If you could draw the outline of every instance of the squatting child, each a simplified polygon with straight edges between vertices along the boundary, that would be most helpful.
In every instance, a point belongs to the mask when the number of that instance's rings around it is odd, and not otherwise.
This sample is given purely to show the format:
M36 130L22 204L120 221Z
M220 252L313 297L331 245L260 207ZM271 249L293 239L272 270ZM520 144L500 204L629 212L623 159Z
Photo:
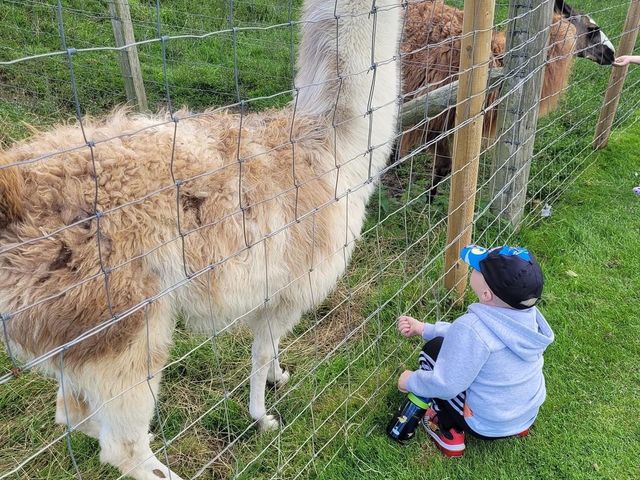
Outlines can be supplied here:
M543 276L540 266L532 254L524 248L504 246L488 250L471 244L460 251L461 259L471 266L470 284L479 301L470 305L466 314L451 322L423 323L411 317L403 316L398 319L397 326L401 334L407 337L420 335L427 341L419 357L420 369L403 371L398 381L398 389L433 401L422 421L424 428L442 452L449 456L461 456L465 448L465 432L482 439L494 439L515 436L525 436L535 420L546 393L543 372L543 353L554 338L552 330L536 306L543 289Z

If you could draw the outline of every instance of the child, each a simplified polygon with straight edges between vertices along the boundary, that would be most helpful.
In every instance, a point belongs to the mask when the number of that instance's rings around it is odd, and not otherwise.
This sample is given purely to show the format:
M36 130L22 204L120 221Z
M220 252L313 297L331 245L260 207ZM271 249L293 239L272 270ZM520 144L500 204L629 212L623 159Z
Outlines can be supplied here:
M432 326L406 316L398 318L398 330L406 337L421 335L427 342L420 354L420 370L403 372L398 381L399 390L434 400L422 421L427 432L446 456L458 456L463 455L465 431L481 439L494 439L527 434L537 415L546 393L542 369L544 349L555 339L552 330L535 305L542 293L543 279L541 268L535 259L526 249L504 246L488 250L471 244L461 250L460 257L473 268L469 283L480 301L469 306L468 312L451 323L437 322Z

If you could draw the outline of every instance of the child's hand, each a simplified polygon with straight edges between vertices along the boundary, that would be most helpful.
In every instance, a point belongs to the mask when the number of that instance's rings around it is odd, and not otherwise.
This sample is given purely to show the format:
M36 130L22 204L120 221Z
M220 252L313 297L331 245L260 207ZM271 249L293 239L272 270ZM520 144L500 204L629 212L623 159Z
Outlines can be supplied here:
M402 393L406 393L408 392L407 385L408 380L410 376L413 372L409 370L405 370L400 376L398 380L398 388Z
M628 55L622 55L624 56L617 57L612 65L617 66L624 66L629 65L632 61L632 56Z
M416 319L409 316L400 316L397 321L397 326L398 330L402 335L406 337L417 336L422 336L424 324Z

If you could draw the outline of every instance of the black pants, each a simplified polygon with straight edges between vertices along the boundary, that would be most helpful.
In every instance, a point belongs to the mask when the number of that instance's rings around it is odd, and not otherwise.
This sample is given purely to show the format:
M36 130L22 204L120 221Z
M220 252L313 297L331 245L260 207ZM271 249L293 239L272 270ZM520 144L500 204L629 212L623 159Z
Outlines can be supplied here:
M441 428L446 429L454 428L459 431L464 431L468 432L476 437L487 440L492 440L504 437L486 437L472 430L466 422L464 416L463 411L466 398L466 392L461 392L452 399L446 400L434 398L435 407L434 408L438 413L438 422ZM425 344L419 357L420 369L429 371L433 370L435 364L444 339L443 337L436 337L429 341Z

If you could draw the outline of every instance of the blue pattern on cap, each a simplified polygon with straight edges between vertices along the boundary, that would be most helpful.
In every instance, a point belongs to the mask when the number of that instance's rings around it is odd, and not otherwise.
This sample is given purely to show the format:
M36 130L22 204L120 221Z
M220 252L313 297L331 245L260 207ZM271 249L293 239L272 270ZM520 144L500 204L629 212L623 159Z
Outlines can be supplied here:
M531 261L531 257L529 252L526 248L520 247L503 246L499 252L500 255L511 256L517 256L525 261Z
M475 270L481 271L480 262L486 258L492 251L500 249L499 250L498 254L506 256L517 256L526 261L531 261L531 257L529 252L526 248L520 247L504 246L487 249L477 245L471 244L461 249L460 254L461 259Z

